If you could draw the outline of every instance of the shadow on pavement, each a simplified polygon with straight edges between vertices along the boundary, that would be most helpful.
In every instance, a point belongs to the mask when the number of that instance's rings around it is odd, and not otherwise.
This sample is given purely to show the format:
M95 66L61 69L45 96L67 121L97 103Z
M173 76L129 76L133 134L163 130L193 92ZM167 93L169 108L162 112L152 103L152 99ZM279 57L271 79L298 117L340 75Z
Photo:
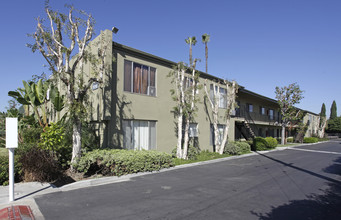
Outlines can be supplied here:
M255 153L259 154L259 155L274 161L278 163L282 164L286 166L303 172L314 176L328 181L337 184L341 184L341 181L336 180L332 178L319 174L305 169L295 166L290 163L287 163L277 159L271 157L261 153L257 152ZM324 169L330 169L330 167L328 167ZM336 160L340 160L340 158Z
M272 219L281 220L287 219L294 220L314 220L327 219L325 220L334 219L341 219L341 214L340 210L341 204L341 185L340 181L300 168L276 159L270 157L260 153L257 153L260 155L277 162L290 167L312 175L323 179L329 181L329 188L323 191L323 195L316 195L314 194L303 200L293 200L286 204L276 207L272 207L271 212L265 214L261 213L251 212L252 214L257 216L261 220L268 220ZM324 169L325 172L341 175L341 171L339 163L341 162L341 157L333 161L336 163Z

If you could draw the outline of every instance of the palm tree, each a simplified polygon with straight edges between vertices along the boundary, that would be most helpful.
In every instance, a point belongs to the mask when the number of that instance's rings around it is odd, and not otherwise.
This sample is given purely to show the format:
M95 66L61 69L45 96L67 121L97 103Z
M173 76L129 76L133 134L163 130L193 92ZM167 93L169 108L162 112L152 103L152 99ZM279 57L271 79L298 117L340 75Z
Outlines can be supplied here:
M186 39L185 40L188 45L189 43L190 48L189 57L190 66L191 68L193 64L192 61L193 61L192 58L192 45L195 45L197 41L195 36L193 37L189 37Z
M208 73L208 50L207 43L208 43L210 39L210 35L209 35L205 33L205 34L202 35L202 41L205 45L205 51L206 67L206 73Z

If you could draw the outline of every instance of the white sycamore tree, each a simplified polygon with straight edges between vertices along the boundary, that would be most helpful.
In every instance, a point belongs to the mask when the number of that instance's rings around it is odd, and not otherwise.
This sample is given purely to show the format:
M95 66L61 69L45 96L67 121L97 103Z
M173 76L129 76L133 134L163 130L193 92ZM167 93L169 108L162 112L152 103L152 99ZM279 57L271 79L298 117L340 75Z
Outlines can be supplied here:
M46 60L54 78L60 80L65 86L66 99L69 116L73 124L72 143L73 143L72 158L71 163L75 162L81 155L81 139L82 121L85 117L86 109L84 103L86 100L88 91L93 82L101 82L101 78L99 72L103 70L104 63L101 62L106 54L106 48L111 45L101 45L100 49L94 55L87 48L94 34L94 20L92 16L82 11L77 11L71 6L67 6L68 10L68 14L64 14L60 12L52 10L48 5L48 0L45 9L47 19L37 18L37 25L35 33L31 35L35 40L34 44L27 44L34 51L39 51ZM96 70L91 73L92 74L83 72L83 65L88 62L94 65ZM75 10L79 17L74 16Z
M225 145L226 145L228 138L228 134L231 116L237 106L236 101L236 97L238 90L238 84L234 81L230 82L226 80L220 83L213 82L208 89L208 84L206 80L204 85L206 96L211 108L213 121L214 143L215 148L215 152L218 152L219 154L223 154ZM219 108L222 104L226 109L224 115L224 127L222 135L220 133L218 125L219 123L218 119L219 117Z
M175 88L171 90L171 92L173 99L176 103L176 106L174 107L174 111L176 119L177 131L177 149L176 154L177 158L187 159L188 148L189 138L189 130L190 122L194 120L194 117L197 110L197 106L196 104L199 100L198 96L199 92L199 76L195 68L197 60L195 59L193 63L192 68L188 68L184 63L180 62L169 75L169 77L172 77L172 82L175 86ZM188 74L187 71L191 71L191 74Z

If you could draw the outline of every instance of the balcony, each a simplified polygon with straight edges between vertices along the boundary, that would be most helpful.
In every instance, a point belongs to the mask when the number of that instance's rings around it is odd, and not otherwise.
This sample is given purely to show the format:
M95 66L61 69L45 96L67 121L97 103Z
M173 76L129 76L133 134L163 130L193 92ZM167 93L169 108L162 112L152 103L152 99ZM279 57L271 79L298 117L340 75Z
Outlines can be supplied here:
M245 105L241 105L236 111L235 117L240 118L241 118L252 124L259 124L274 125L279 124L281 120L280 117L279 118L277 113L276 115L274 110L273 114L274 113L273 115L264 115L260 113L258 109L253 109L253 112L249 112L248 106L244 104Z

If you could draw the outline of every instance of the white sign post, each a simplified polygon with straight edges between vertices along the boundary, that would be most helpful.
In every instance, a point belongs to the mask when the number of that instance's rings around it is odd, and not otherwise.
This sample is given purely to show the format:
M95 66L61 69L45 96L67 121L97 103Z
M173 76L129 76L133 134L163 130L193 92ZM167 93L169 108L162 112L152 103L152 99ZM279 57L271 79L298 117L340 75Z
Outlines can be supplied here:
M18 147L18 119L16 118L6 118L6 146L9 150L9 200L10 202L14 201L14 149Z

